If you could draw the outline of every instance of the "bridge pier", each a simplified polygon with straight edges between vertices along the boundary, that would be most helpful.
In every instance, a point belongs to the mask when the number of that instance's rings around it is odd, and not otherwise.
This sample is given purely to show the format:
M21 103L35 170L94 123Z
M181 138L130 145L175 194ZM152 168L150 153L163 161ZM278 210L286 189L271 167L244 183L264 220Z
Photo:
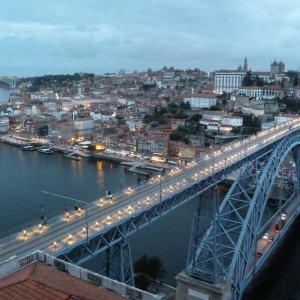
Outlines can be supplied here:
M219 283L215 284L211 284L188 276L182 271L176 278L177 282L176 291L176 296L175 300L228 300L232 299L232 295L231 284L230 280L223 278Z
M112 246L108 248L103 252L98 255L97 269L97 273L126 284L129 285L134 286L134 276L132 266L131 254L130 249L129 242L125 240Z

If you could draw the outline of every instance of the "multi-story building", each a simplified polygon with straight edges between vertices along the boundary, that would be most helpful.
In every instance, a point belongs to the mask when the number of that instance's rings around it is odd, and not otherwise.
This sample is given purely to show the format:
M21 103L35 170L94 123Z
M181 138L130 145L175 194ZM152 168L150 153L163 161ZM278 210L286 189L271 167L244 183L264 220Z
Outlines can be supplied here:
M222 125L229 125L235 127L239 127L243 125L243 119L242 117L227 115L229 116L223 116L221 121Z
M222 129L223 131L227 131L232 129L232 127L239 127L243 125L243 119L242 117L234 116L229 115L219 111L208 111L203 113L203 118L199 120L199 123L203 125L207 126L207 129L216 131L220 129L223 125Z
M283 91L281 87L282 86L272 86L266 85L261 88L262 90L262 99L273 99L277 97L282 98L283 96Z
M229 92L229 93L235 90L240 88L242 85L243 79L246 75L246 71L242 70L237 71L225 70L219 70L221 71L216 71L214 75L214 89L216 93L220 94L224 92Z
M285 122L300 118L300 116L296 114L280 114L280 115L275 117L274 120L276 124L278 124L285 123Z
M165 82L169 82L173 80L174 76L174 72L167 71L162 74L163 78L164 83Z
M247 87L243 87L239 88L238 93L239 96L248 96L250 98L254 98L256 100L261 100L262 98L262 91L260 87L254 86L245 86Z
M205 108L209 108L217 104L217 96L214 94L204 94L198 93L200 94L182 94L175 97L175 100L179 101L181 100L186 103L189 102L192 109Z
M262 87L253 86L247 87L243 87L239 88L238 93L241 96L248 96L250 99L253 98L256 100L269 99L273 99L277 97L282 97L283 95L283 91L281 87L279 86L274 86L266 85Z
M187 145L185 143L181 142L173 141L169 141L169 156L179 158L177 159L181 159L184 161L197 159L197 158L210 151L206 148L203 148L199 146Z

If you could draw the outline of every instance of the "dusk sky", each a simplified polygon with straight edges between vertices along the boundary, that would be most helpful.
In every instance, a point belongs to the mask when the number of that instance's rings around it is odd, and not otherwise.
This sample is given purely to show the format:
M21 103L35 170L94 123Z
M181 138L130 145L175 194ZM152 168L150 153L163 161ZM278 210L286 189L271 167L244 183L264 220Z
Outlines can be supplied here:
M188 0L182 1L142 0L15 0L13 1L2 1L0 9L1 44L0 49L1 68L0 75L37 76L48 74L73 74L77 72L86 72L100 75L106 72L118 72L123 68L128 74L134 71L159 70L165 66L183 69L196 68L209 72L221 69L236 69L248 57L248 67L255 71L269 71L271 62L275 60L284 62L287 70L298 70L300 66L299 58L300 48L300 9L299 0L275 0L271 1L251 0Z

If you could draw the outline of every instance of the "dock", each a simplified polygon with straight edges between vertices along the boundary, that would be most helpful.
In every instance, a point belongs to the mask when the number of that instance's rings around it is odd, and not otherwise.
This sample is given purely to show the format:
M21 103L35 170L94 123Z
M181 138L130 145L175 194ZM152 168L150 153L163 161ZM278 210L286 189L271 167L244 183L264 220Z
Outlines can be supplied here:
M74 152L65 152L64 157L67 158L79 161L81 160L81 157L77 154Z

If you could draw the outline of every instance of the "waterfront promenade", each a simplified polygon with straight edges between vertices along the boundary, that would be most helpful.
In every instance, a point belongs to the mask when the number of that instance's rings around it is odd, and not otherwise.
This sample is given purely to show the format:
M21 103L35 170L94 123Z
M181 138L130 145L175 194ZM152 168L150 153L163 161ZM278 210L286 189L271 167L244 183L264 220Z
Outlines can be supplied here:
M175 166L171 166L167 163L163 163L159 162L156 163L149 161L142 160L136 157L123 156L116 154L112 153L108 153L104 154L103 152L90 151L85 149L74 149L73 145L62 144L53 144L52 149L57 152L68 153L73 153L76 155L83 157L94 157L119 162L132 167L139 163L142 169L133 169L127 168L131 171L145 175L145 172L152 172L156 173L162 171L162 167L167 170L171 170ZM41 139L35 138L30 140L25 138L20 137L16 137L15 135L8 134L1 136L1 141L11 145L21 147L30 143L36 144L47 145L47 139Z

